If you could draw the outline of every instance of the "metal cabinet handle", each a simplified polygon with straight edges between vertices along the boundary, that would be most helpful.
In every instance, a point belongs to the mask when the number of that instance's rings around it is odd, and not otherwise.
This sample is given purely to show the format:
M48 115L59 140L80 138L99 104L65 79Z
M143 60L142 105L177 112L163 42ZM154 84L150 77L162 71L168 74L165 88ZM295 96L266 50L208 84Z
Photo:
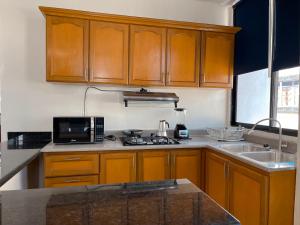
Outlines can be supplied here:
M81 182L81 180L79 178L78 180L74 179L75 180L64 180L64 183L70 183Z
M71 157L69 158L64 158L64 161L77 161L82 159L79 157Z
M167 164L168 162L168 166L170 166L170 154L168 154L167 162L168 160Z

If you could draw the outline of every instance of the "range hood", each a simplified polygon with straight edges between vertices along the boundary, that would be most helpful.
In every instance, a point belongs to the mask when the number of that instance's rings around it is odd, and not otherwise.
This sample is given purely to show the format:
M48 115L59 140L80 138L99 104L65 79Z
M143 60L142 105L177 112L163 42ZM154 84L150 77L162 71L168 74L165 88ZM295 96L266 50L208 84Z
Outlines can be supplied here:
M149 92L145 89L142 88L139 92L129 91L124 91L123 94L123 99L125 103L125 107L129 106L128 105L128 101L155 101L166 102L170 102L174 103L175 107L176 108L177 108L177 104L179 100L179 98L175 93L155 92Z

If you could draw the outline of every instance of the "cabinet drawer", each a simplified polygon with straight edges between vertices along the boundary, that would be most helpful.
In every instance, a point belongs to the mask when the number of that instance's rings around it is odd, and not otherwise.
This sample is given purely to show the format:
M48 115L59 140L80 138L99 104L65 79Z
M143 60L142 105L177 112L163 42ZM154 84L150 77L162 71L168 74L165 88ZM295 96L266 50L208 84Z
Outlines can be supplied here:
M62 155L46 155L45 158L45 176L47 177L66 176L81 175L98 174L99 172L99 155L97 154L64 154Z
M77 186L94 185L98 184L98 176L96 175L93 175L89 176L77 176L65 177L47 178L45 180L45 187L62 187Z

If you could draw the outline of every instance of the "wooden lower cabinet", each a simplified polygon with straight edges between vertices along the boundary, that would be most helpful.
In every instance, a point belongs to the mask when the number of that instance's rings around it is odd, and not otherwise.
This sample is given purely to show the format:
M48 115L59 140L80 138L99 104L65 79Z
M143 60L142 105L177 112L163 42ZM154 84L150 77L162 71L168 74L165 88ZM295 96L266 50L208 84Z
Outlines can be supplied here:
M100 154L100 183L103 184L121 183L126 182L132 182L136 181L136 153L134 152L127 152L125 153L108 153Z
M237 218L239 219L242 225L293 225L293 212L295 192L295 171L279 171L269 172L263 171L218 153L213 153L209 150L205 150L205 192Z
M228 169L228 160L213 153L209 152L206 153L205 168L205 178L206 176L205 187L206 193L223 207L223 208L228 209L228 193L227 195L228 189L227 175Z
M146 152L142 152L138 153L138 180L141 181L152 181L170 179L170 155L168 151L144 151Z
M45 176L48 177L73 176L84 175L99 174L99 154L95 153L73 153L53 154L44 154L44 166Z
M199 187L201 186L201 154L200 150L194 150L190 149L192 150L180 150L172 151L171 154L171 161L172 159L171 168L171 178L177 179L186 178Z
M229 204L229 211L236 217L240 220L241 224L246 225L266 225L267 223L268 207L267 203L268 199L268 177L242 166L235 163L229 163L229 198L230 196Z
M99 183L98 179L98 175L93 175L89 176L78 176L62 177L46 178L45 181L45 187L50 187L54 188L63 187L76 186L95 185Z
M45 178L44 182L46 187L58 187L101 184L106 184L141 181L151 181L169 179L177 179L186 178L199 187L203 187L207 194L241 221L243 225L293 225L293 214L295 191L295 171L280 171L268 172L244 163L233 158L208 149L180 149L176 150L172 149L168 150L150 150L128 151L105 153L87 153L83 152L63 153L44 153L45 171Z

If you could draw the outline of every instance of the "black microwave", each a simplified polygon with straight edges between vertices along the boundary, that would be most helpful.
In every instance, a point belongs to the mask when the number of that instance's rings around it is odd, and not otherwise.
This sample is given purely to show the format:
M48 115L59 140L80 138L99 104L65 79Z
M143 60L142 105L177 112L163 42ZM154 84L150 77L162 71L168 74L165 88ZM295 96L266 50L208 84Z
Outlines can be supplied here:
M86 143L93 143L102 142L104 138L104 117L53 117L53 142L57 144L65 144Z

